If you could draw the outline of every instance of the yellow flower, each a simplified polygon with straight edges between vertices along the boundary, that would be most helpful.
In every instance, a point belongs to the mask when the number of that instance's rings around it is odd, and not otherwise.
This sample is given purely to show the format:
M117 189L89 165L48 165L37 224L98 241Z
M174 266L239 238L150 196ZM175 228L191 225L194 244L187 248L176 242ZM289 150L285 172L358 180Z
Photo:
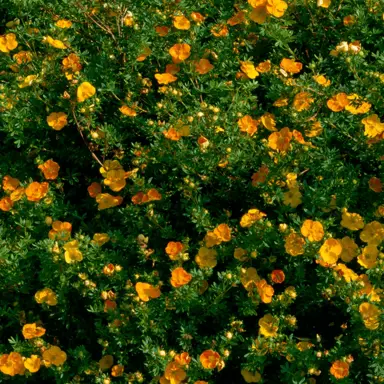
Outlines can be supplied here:
M39 371L41 364L41 360L39 356L36 355L32 355L24 361L24 366L29 372L34 373L38 371Z
M173 24L176 29L182 30L186 30L190 29L190 21L184 16L175 16L173 19Z
M277 131L276 126L276 122L275 117L273 114L269 113L266 113L261 116L260 120L264 127L270 131L275 132L273 131Z
M45 334L46 330L42 327L36 326L36 323L31 323L33 324L26 324L23 326L22 333L25 339L30 339L42 336Z
M109 235L106 233L95 233L93 237L92 243L96 244L101 247L103 245L109 241L110 239Z
M198 253L195 258L196 263L197 263L200 268L214 268L217 264L217 253L215 250L204 247L201 247L198 252Z
M291 206L293 208L295 208L302 203L302 198L301 200L302 195L298 188L292 188L288 190L290 191L284 193L283 196L283 204Z
M55 48L60 49L65 49L67 48L65 44L60 40L53 39L51 36L46 36L44 39L48 44Z
M72 26L72 22L69 20L63 19L58 20L55 24L58 27L64 29L70 28Z
M281 0L267 0L266 9L268 13L278 18L282 17L288 7L288 5L285 1Z
M20 375L24 374L25 369L24 366L23 362L22 357L19 353L15 352L11 352L10 354L4 354L0 356L0 370L3 374L11 376L14 376L18 374Z
M52 112L47 118L47 122L49 126L53 128L55 130L59 131L64 128L67 124L67 116L65 113L61 112Z
M379 252L376 245L370 245L368 244L363 250L361 255L358 256L357 260L360 265L368 269L375 267L377 263L377 259Z
M303 236L307 238L311 242L319 241L323 238L324 234L324 230L322 225L321 223L317 221L313 221L308 219L309 220L305 220L301 228L301 232Z
M334 270L338 272L339 275L343 276L346 282L348 283L352 281L354 281L358 279L358 275L351 269L350 269L344 264L340 264L342 263L338 264L334 267Z
M347 96L348 101L349 99L349 103L346 107L345 105L345 110L346 110L353 114L363 114L367 113L370 109L371 108L371 104L367 102L363 101L361 101L361 97L356 94L352 94Z
M175 76L169 73L163 73L161 74L155 74L155 77L159 84L168 84L177 81L178 78Z
M35 80L36 80L37 76L38 75L30 75L26 77L18 84L19 89L20 88L24 88L32 85Z
M323 75L317 75L313 76L313 78L318 84L323 86L326 87L330 86L331 83L329 79L325 79L327 78Z
M320 257L321 260L328 264L335 264L337 261L342 251L342 247L340 242L338 240L331 238L329 238L324 242L319 251Z
M65 255L64 253L65 261L69 264L74 263L83 260L83 256L81 251L78 248L79 245L77 240L72 240L74 241L67 242L63 247L65 250Z
M255 222L261 220L264 216L265 218L266 214L254 208L255 209L249 209L247 213L242 216L240 222L240 226L244 228L248 228L254 224Z
M246 383L257 383L261 380L261 376L259 372L250 372L249 370L243 369L241 370L241 374Z
M99 365L100 369L104 370L108 370L109 369L113 366L114 360L113 356L111 355L104 355L99 361Z
M343 249L341 255L340 253L340 258L345 262L350 262L354 258L357 256L359 248L355 242L354 240L349 237L345 237L340 240Z
M256 283L260 281L260 278L258 274L256 269L252 267L250 267L245 270L246 269L242 269L241 274L240 280L242 284L246 290L251 291L256 287Z
M384 225L376 221L371 222L365 225L363 230L360 233L360 239L370 245L379 245L384 239Z
M78 87L77 92L77 98L78 102L83 102L87 99L95 95L96 91L95 87L90 83L88 82L84 82Z
M42 303L46 303L48 305L53 306L57 304L57 297L54 291L51 290L53 289L47 288L43 288L45 289L36 292L35 297L36 302L40 304Z
M265 5L261 5L259 6L255 6L253 10L251 12L249 16L250 19L256 23L261 24L265 23L266 19L267 19L268 13L266 8ZM266 4L266 0L262 2L264 2L264 4Z
M206 74L207 73L213 69L214 67L210 62L208 59L200 59L200 60L194 63L197 74L198 73L202 75Z
M186 60L190 55L191 48L188 44L184 43L180 44L176 44L169 49L169 53L171 56L174 63L177 64L182 62Z
M15 49L18 45L18 43L16 39L16 35L12 33L11 33L4 35L0 36L0 51L6 53L7 53Z
M60 366L64 364L67 359L67 357L66 353L56 346L53 346L43 352L42 356L45 361L56 366Z
M266 337L275 337L277 336L278 326L278 320L275 318L270 314L266 314L258 321L259 327L259 334L260 334Z
M248 78L253 79L260 75L259 74L255 67L253 63L249 61L243 61L245 62L241 62L241 66L240 68L242 72L246 74Z
M364 228L364 223L363 219L359 214L355 213L350 213L346 211L348 210L344 210L342 214L342 220L340 224L344 227L353 231L356 231L361 229Z
M319 7L328 8L330 6L331 2L331 0L317 0L317 6Z
M384 131L384 123L381 123L381 122L377 114L373 114L361 120L365 128L364 134L369 137L373 138L383 133Z
M380 323L379 321L379 317L381 313L381 312L378 307L374 305L367 302L363 302L359 307L359 311L362 317L364 323L367 329L374 330L378 328Z
M98 210L102 210L114 207L119 205L123 202L123 198L120 196L113 196L107 193L101 193L96 196L96 201L98 204Z
M286 252L292 256L297 256L303 254L304 254L304 249L305 241L303 237L296 233L292 233L286 237L285 240L285 248Z

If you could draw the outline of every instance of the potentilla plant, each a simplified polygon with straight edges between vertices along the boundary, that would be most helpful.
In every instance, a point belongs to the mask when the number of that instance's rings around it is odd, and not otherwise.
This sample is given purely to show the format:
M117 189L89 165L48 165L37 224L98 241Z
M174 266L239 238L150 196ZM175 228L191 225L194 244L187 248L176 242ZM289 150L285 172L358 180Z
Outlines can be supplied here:
M183 0L49 1L3 0L0 11L0 382L213 384L266 383L308 384L335 383L347 384L384 382L383 242L384 238L384 52L384 3L376 0Z

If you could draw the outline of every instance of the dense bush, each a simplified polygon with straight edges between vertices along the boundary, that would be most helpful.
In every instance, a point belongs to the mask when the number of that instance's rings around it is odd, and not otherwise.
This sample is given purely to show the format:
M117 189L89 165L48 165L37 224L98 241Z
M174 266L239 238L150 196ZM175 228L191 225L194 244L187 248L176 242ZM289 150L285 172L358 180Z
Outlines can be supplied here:
M383 177L384 144L384 3L380 0L145 0L130 1L64 0L41 1L1 0L0 45L0 382L105 383L115 382L176 384L185 383L371 383L384 381L384 294L382 290L384 223Z

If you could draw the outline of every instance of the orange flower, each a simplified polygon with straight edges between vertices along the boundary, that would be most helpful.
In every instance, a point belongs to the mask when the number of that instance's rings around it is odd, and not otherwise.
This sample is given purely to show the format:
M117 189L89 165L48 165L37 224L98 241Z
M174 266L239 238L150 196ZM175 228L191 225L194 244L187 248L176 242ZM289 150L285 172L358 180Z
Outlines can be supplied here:
M200 356L200 361L204 369L214 369L219 364L220 360L220 355L216 352L212 350L205 350Z
M292 233L286 237L285 240L285 248L286 252L292 256L297 256L303 254L304 254L304 249L305 241L303 237L296 233Z
M38 183L40 182L33 182L26 188L25 193L29 201L37 202L43 198L44 197L45 197L48 192L49 184L46 182Z
M127 106L128 105L124 105L120 107L119 110L123 115L131 117L135 117L137 114L137 112L133 109Z
M273 272L272 270L271 278L274 283L279 284L283 283L285 280L285 276L284 271L280 270L274 270Z
M270 148L280 152L284 152L288 150L290 145L290 142L292 138L292 132L288 129L290 128L283 128L278 132L273 132L268 138L268 145Z
M114 311L117 307L117 303L114 301L110 300L106 300L104 303L104 312Z
M43 352L42 356L45 361L56 366L60 366L64 364L67 359L67 354L58 347L57 346L53 346Z
M0 199L0 210L6 212L10 211L11 210L13 206L13 202L11 198L9 197L4 197Z
M77 101L81 103L82 102L83 102L87 99L95 95L96 91L96 89L91 83L87 82L84 82L80 84L80 85L77 89Z
M97 195L101 194L102 189L100 184L96 182L93 182L87 189L89 194L92 198L96 198Z
M174 75L179 72L180 72L180 65L171 63L166 65L166 69L165 72Z
M172 61L176 64L180 63L186 60L190 55L191 49L190 45L186 44L187 43L184 43L180 44L176 44L172 46L169 50L169 54L171 55L172 59Z
M39 356L35 355L31 355L30 357L25 359L24 364L24 366L29 372L34 373L38 371L39 371L41 364L41 360Z
M249 267L249 268L241 270L241 275L240 280L242 284L247 291L252 291L256 286L256 285L260 280L260 278L258 274L256 269L253 267Z
M194 63L196 70L199 74L203 75L207 73L213 69L214 67L210 62L208 59L200 59L200 60Z
M257 131L257 129L258 121L253 119L250 115L245 115L245 116L238 120L238 125L240 129L241 132L246 132L248 135L253 136Z
M261 73L265 73L270 71L271 69L271 62L269 60L259 63L257 67L256 68L257 71Z
M178 259L178 257L180 254L184 249L184 245L180 242L175 242L171 241L170 243L169 241L165 249L166 252L170 258L170 259L174 261Z
M191 15L192 20L198 23L204 22L205 18L201 13L196 12L192 12Z
M373 191L377 193L379 193L383 191L383 186L380 180L381 179L375 178L377 177L372 177L369 181L369 188Z
M299 73L302 69L302 63L298 62L297 62L294 60L285 58L281 60L280 67L287 72L293 74Z
M252 186L256 186L259 184L264 183L269 172L268 166L262 165L257 172L252 175Z
M68 222L54 221L52 224L52 231L51 229L48 235L48 237L52 240L57 240L66 241L70 238L72 229L72 225Z
M182 267L178 267L172 271L171 284L173 287L177 288L187 284L191 281L192 277L192 275L186 272Z
M189 352L182 352L181 354L177 354L174 359L176 363L177 363L182 366L187 365L191 362L192 359L188 353Z
M318 84L323 86L326 87L330 86L331 83L330 80L326 79L326 77L322 75L317 75L313 76L313 78Z
M286 2L281 0L267 0L266 8L269 14L270 14L278 18L279 18L283 16L288 6Z
M176 29L182 30L186 30L190 29L190 21L184 16L175 16L173 19L173 24Z
M80 59L76 54L72 53L70 54L62 60L62 63L65 70L70 71L74 73L79 72L82 68L82 66L80 62Z
M158 298L161 294L159 287L155 287L148 283L138 282L135 286L136 291L138 295L141 300L146 302L150 300L151 299Z
M105 265L103 269L103 273L108 276L109 276L113 275L115 271L115 267L114 264L110 263L106 265Z
M38 166L39 169L43 172L45 179L49 180L53 180L57 178L58 177L58 173L60 168L59 164L54 161L50 159L51 160L48 160L44 163Z
M243 11L239 11L229 19L227 20L227 24L231 26L234 26L242 23L245 22L245 12Z
M155 77L159 84L168 84L177 81L178 78L175 76L169 73L164 73L162 74L155 74Z
M59 131L64 128L67 124L67 116L65 113L61 112L52 112L47 118L47 122L49 126L53 128L54 130Z
M14 178L8 175L7 175L3 177L2 184L4 191L9 192L15 191L18 187L20 183L20 181L16 178Z
M297 94L296 93L293 103L293 108L297 111L299 112L304 111L309 109L311 104L315 101L314 100L309 92L301 92Z
M15 352L11 352L10 354L4 354L0 356L0 370L3 374L11 376L14 376L18 374L23 374L25 370L22 357L19 353Z
M339 112L343 110L348 104L349 106L349 102L347 94L343 93L338 93L328 100L327 103L328 108L332 110L334 112Z
M0 51L6 53L7 53L17 48L18 44L17 40L16 39L16 35L12 33L11 33L4 35L0 36Z
M349 364L346 362L340 360L336 360L332 365L330 369L330 373L337 379L342 379L348 376L349 374Z
M11 197L12 202L18 201L23 197L25 193L25 189L21 187L18 188L10 194L10 199Z
M92 243L95 244L96 244L100 247L109 241L110 239L109 235L106 233L95 233L93 237Z
M241 248L235 248L234 253L234 258L242 262L242 261L246 261L248 259L247 255L247 251L245 249Z
M324 234L324 230L322 225L320 222L316 221L309 220L305 220L301 228L301 232L303 236L307 238L311 242L319 241L323 238Z
M169 32L169 28L165 26L157 26L155 29L156 33L160 36L162 37L166 36Z
M186 377L186 373L177 362L171 362L166 365L164 376L166 380L169 380L169 383L174 384L179 384L183 381L184 381Z
M45 334L46 330L42 327L36 326L36 323L31 323L33 324L26 324L23 326L22 333L25 339L30 339L42 336Z
M257 282L256 281L256 285L258 293L263 303L271 303L273 295L274 295L274 290L272 286L268 284L267 283L265 279L262 280Z
M330 265L335 264L337 261L339 257L342 252L342 247L341 243L337 240L332 238L329 238L324 242L319 251L321 261L322 261Z
M98 204L98 210L102 210L114 207L119 205L123 202L123 198L120 196L113 196L107 193L101 193L96 196L96 201Z
M211 28L211 32L213 36L218 37L224 37L228 36L229 32L228 27L224 24L216 24Z

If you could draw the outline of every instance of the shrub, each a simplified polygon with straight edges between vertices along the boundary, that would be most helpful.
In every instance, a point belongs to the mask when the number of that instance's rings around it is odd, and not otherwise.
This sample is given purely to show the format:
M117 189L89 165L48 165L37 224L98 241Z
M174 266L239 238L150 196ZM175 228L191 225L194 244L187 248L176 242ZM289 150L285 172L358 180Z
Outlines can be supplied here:
M384 381L382 278L384 227L383 175L384 144L384 71L383 2L372 0L194 0L147 0L102 2L97 0L7 1L2 2L3 26L0 38L0 180L0 288L0 381L74 383L249 383L368 383Z

